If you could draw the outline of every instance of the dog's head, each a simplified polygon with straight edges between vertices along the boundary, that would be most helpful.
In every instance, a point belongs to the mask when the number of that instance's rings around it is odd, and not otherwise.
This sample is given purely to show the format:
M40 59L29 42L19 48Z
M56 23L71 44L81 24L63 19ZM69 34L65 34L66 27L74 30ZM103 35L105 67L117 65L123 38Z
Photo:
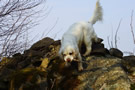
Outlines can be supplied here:
M62 48L60 49L59 53L60 57L66 61L67 62L72 62L75 58L76 60L76 57L77 53L75 49L70 46L66 46L68 47Z

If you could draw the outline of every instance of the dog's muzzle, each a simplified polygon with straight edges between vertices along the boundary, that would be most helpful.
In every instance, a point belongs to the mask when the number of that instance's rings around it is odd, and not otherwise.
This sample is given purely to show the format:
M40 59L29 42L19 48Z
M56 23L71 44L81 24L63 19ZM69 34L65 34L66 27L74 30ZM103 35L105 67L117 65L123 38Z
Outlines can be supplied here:
M66 59L67 62L71 62L71 59L69 58Z

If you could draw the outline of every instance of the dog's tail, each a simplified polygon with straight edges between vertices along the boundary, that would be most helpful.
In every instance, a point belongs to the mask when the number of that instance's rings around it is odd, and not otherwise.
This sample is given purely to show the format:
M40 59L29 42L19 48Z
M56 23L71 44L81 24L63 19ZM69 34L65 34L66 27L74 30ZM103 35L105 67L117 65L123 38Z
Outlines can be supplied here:
M98 21L102 21L103 14L102 11L102 7L100 6L100 2L99 1L101 0L97 0L96 5L93 16L91 17L90 22L93 24L97 23L95 22Z

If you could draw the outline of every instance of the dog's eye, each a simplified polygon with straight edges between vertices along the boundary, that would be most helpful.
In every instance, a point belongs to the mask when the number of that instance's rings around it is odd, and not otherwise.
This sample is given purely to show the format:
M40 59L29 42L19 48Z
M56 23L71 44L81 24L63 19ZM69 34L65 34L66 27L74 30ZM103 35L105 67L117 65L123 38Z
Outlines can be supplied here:
M74 53L69 53L69 55L72 55Z
M66 56L66 54L63 54L63 56Z

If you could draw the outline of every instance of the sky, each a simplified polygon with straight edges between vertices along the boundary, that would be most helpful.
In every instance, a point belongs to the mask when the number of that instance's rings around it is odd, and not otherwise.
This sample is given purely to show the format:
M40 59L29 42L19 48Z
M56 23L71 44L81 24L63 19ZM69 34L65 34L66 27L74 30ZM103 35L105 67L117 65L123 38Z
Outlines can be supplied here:
M133 38L132 36L130 24L131 20L131 14L134 9L133 16L133 28L135 33L135 0L100 0L100 3L103 9L103 21L101 22L96 22L96 24L94 24L95 31L97 34L97 36L105 40L103 42L105 46L105 47L109 49L110 47L108 43L108 39L109 37L109 42L113 41L113 44L114 44L114 40L115 34L119 24L120 23L120 26L117 35L117 48L124 52L134 52L135 54L135 45L133 42ZM47 0L46 5L47 9L43 12L46 13L50 12L47 15L47 17L41 20L39 25L36 27L35 27L35 32L33 33L39 34L37 35L43 37L47 36L55 39L56 40L61 39L62 36L64 32L66 32L70 26L71 25L76 22L81 21L89 21L89 20L93 13L95 7L96 1L97 0ZM38 31L36 31L37 30L38 28ZM115 45L112 46L114 47Z

